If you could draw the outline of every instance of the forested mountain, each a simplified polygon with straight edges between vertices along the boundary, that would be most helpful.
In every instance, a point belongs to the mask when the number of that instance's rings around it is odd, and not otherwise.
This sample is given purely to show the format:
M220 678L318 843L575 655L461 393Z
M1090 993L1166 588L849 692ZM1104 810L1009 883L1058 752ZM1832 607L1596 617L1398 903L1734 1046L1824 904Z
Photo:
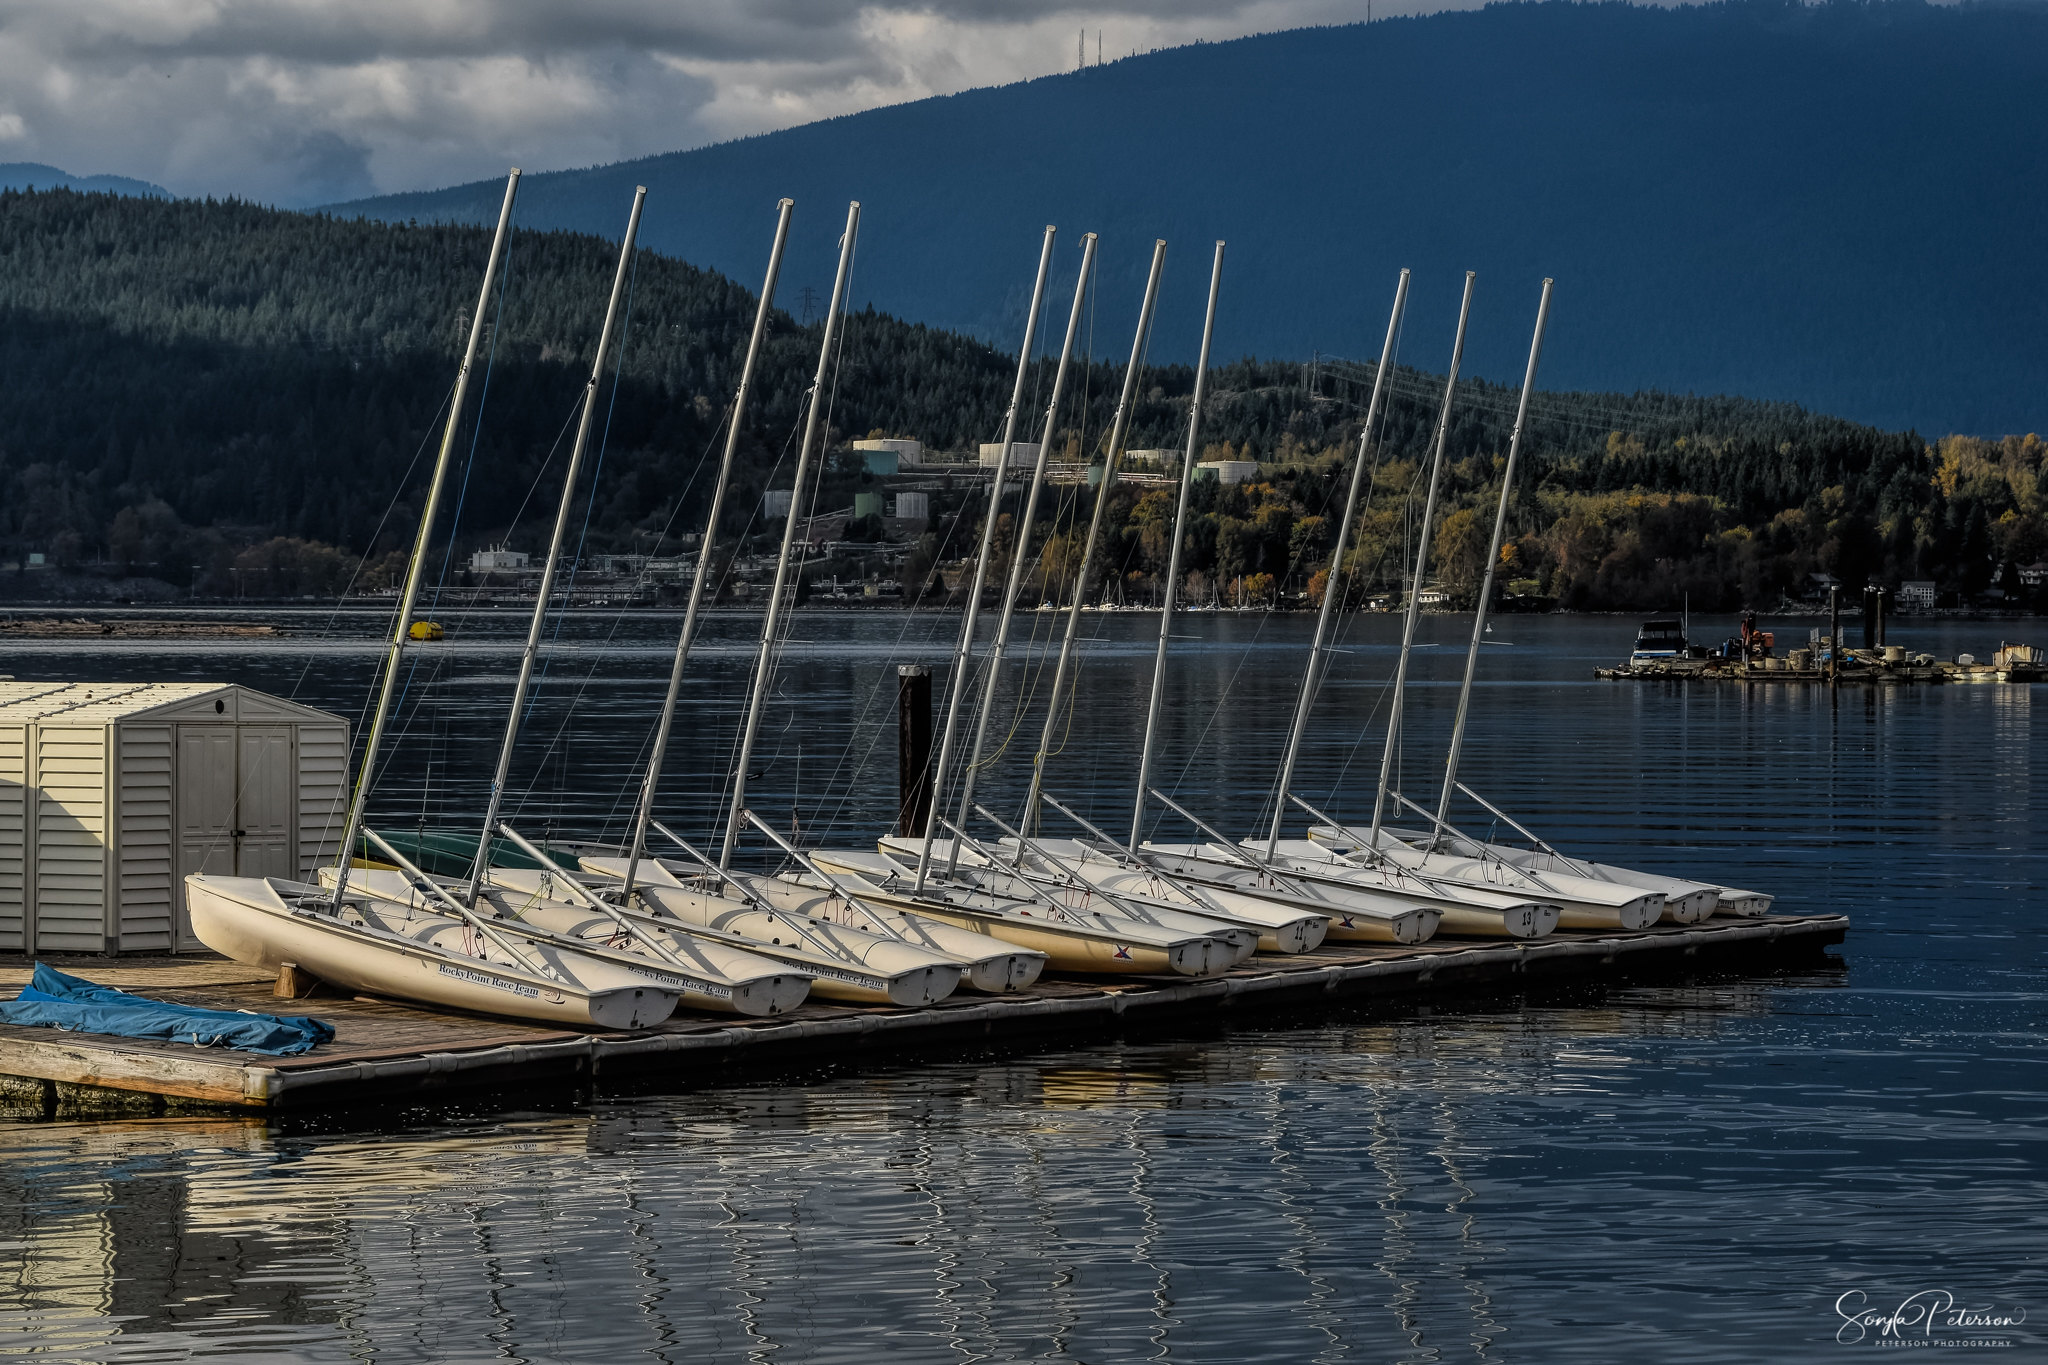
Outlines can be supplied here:
M1438 367L1447 359L1463 270L1481 273L1470 360L1474 373L1514 380L1540 276L1559 280L1551 379L1561 387L1730 392L1785 399L1882 425L1991 434L2048 426L2048 250L2047 4L1757 0L1673 7L1549 1L1262 36L1151 53L1076 72L862 113L724 145L528 179L522 222L615 235L633 184L650 186L644 241L653 248L749 279L782 195L800 205L790 286L829 284L833 238L847 199L864 201L859 302L989 339L1014 335L1042 223L1103 234L1105 319L1133 314L1154 237L1171 242L1158 355L1193 359L1210 241L1231 242L1219 336L1222 355L1376 355L1383 295L1397 266L1417 271L1407 357ZM499 203L495 181L345 206L389 220L490 221Z
M75 176L55 167L39 163L0 163L0 189L48 189L59 188L169 199L169 192L156 184L134 178L107 174Z
M330 592L410 538L427 463L489 244L484 228L393 225L214 202L164 201L58 191L0 196L0 562L35 554L211 593L231 590L239 567L289 591ZM1784 405L1731 398L1545 391L1536 395L1509 576L1568 605L1659 608L1689 591L1696 606L1770 605L1810 573L1935 579L1959 594L1984 590L2000 570L2044 554L2042 442L1925 441ZM634 256L620 376L605 386L586 549L675 551L709 504L708 476L754 310L750 290L724 276L644 250ZM1318 589L1371 375L1363 365L1242 360L1216 370L1204 454L1260 461L1261 479L1239 488L1204 485L1186 564L1205 588L1252 597ZM608 291L617 248L587 234L517 231L478 390L483 418L464 438L456 548L539 541L557 495L565 443ZM864 309L850 318L828 396L837 435L892 434L958 452L997 436L1014 360L978 341ZM1448 444L1454 465L1439 542L1447 588L1470 591L1514 408L1513 391L1479 380L1461 384ZM1430 440L1442 380L1405 368L1396 375L1374 500L1353 563L1359 592L1391 584L1416 512L1417 472ZM743 469L730 532L760 527L761 492L787 473L820 330L777 312L742 441ZM1060 441L1073 458L1099 453L1114 402L1129 323L1105 303ZM1164 493L1119 485L1108 568L1141 594L1165 564ZM1129 446L1179 446L1193 371L1168 364L1143 376ZM934 563L962 552L983 509L969 479L938 495L938 527L912 558L912 591L928 588ZM1072 558L1070 528L1089 502L1068 495L1046 559L1056 572ZM840 467L823 506L844 506L866 475Z

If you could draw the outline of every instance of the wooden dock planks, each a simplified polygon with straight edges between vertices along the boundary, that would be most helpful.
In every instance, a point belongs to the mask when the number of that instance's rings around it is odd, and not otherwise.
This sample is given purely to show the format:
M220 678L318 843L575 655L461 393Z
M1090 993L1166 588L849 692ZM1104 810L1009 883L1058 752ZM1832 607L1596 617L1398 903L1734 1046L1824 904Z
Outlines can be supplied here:
M447 1089L573 1083L637 1074L702 1075L733 1058L811 1060L856 1049L878 1055L958 1039L993 1040L1143 1019L1163 1021L1221 1007L1298 1004L1343 995L1383 995L1679 964L1702 955L1728 966L1841 942L1850 926L1846 916L1823 915L1714 920L1692 927L1658 926L1636 933L1562 933L1529 944L1446 939L1415 946L1330 945L1303 956L1259 956L1217 978L1049 979L1016 996L959 995L922 1010L814 1004L769 1020L685 1013L656 1028L629 1033L581 1033L364 998L275 999L267 976L214 958L53 960L52 965L139 993L207 1007L313 1014L335 1025L336 1040L304 1056L279 1060L232 1052L0 1025L0 1076L17 1109L27 1093L43 1093L46 1110L55 1107L60 1087L129 1093L137 1099L268 1111L399 1100ZM30 966L20 959L0 966L0 989L26 983Z

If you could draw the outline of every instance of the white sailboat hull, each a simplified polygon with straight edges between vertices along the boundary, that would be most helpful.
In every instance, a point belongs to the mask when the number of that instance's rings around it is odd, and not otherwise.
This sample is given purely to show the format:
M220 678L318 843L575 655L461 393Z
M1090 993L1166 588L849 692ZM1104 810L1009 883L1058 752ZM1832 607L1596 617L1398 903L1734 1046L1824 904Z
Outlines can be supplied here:
M1769 913L1774 900L1771 894L1726 886L1716 885L1717 898L1716 915L1731 917L1759 917Z
M844 850L813 851L812 860L836 875L862 878L864 897L1048 955L1051 969L1076 974L1173 974L1203 977L1218 974L1242 959L1242 947L1212 935L1167 928L1122 917L1099 908L1057 912L1036 901L1018 901L959 886L929 882L922 898L895 884L902 881L900 869L881 854Z
M1220 915L1198 912L1187 907L1127 893L1115 893L1083 883L1077 886L1059 874L1048 875L1031 866L1021 869L994 864L971 850L964 850L953 876L958 884L972 887L986 895L1027 905L1041 905L1040 895L1077 914L1102 913L1169 932L1209 935L1233 947L1236 965L1260 950L1261 926L1239 923ZM912 870L921 841L897 840L893 835L877 842L881 857L891 860L898 875ZM943 842L935 848L935 861L946 847Z
M916 1006L934 1004L952 994L963 977L960 963L922 948L816 920L760 910L740 902L677 887L644 884L634 889L642 904L659 915L751 939L757 951L789 962L814 976L811 991L814 996L853 1003ZM822 942L826 953L811 946Z
M191 874L185 880L188 911L194 934L211 949L245 965L273 971L289 963L335 985L358 991L433 1005L580 1027L639 1030L660 1023L673 1012L679 994L645 976L563 950L535 947L534 957L562 972L568 981L553 979L512 963L460 921L435 922L445 917L422 917L414 935L379 927L375 902L349 900L361 922L350 923L304 905L322 901L322 888L277 878L246 878Z
M1308 840L1280 840L1273 861L1285 871L1313 877L1335 879L1344 884L1431 905L1442 911L1438 934L1465 937L1531 939L1547 936L1558 928L1563 909L1556 903L1490 889L1445 885L1398 868L1360 866L1343 860L1331 849ZM1265 840L1247 841L1245 846L1264 856Z
M1547 877L1556 874L1577 875L1616 885L1660 892L1667 896L1660 922L1682 925L1696 924L1713 916L1719 908L1720 890L1718 886L1578 859L1566 860L1550 852L1456 837L1447 844L1450 851L1469 856L1492 856L1515 867ZM1390 829L1385 832L1415 848L1430 838L1424 831Z
M1560 907L1559 927L1567 930L1636 931L1655 924L1662 914L1666 898L1661 892L1612 884L1570 874L1535 875L1485 857L1420 851L1382 831L1379 853L1386 861L1437 882L1457 886L1542 896ZM1352 831L1328 830L1326 840L1316 840L1322 827L1311 831L1311 842L1331 842L1339 852L1361 847L1350 842Z
M1311 905L1327 919L1326 937L1335 941L1413 943L1426 941L1439 931L1445 911L1443 906L1375 891L1367 887L1336 884L1326 879L1290 878L1284 882L1271 873L1220 857L1205 856L1215 850L1207 846L1173 846L1145 843L1137 850L1143 859L1172 877L1211 886L1228 887L1285 897L1287 903Z
M1256 932L1258 951L1291 954L1309 953L1322 944L1331 922L1325 913L1235 887L1178 885L1151 868L1115 860L1078 841L1040 839L1034 842L1097 890L1116 897L1175 908ZM1060 871L1046 864L1032 864L1049 879L1058 879ZM1012 842L1005 839L1006 852L1015 850ZM885 841L894 851L897 841ZM1413 917L1411 930L1421 917Z
M1037 980L1049 960L1046 954L995 940L939 920L886 905L870 906L888 924L911 943L957 960L963 967L963 986L987 993L1002 994L1021 991ZM756 896L780 909L856 929L867 923L866 917L835 890L810 883L809 877L771 877L742 874L740 879Z
M593 954L631 968L679 991L681 1006L753 1017L773 1016L799 1007L810 993L810 976L786 964L710 939L690 934L684 926L637 931L655 940L670 956L658 955L636 936L623 935L616 920L578 904L552 900L537 886L521 885L518 871L494 868L492 881L482 888L477 909L513 927L518 926L585 941ZM351 869L350 889L432 914L441 911L439 900L400 871L381 869ZM333 886L335 868L321 869L322 885Z

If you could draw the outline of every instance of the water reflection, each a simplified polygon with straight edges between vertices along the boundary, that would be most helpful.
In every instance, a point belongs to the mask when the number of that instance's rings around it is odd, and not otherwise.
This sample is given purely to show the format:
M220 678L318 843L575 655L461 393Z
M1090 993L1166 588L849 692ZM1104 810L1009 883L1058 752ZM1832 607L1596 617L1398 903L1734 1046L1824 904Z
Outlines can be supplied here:
M818 1074L676 1096L600 1098L585 1111L509 1116L420 1115L418 1125L161 1121L0 1129L14 1259L10 1350L132 1361L249 1351L302 1358L871 1360L880 1342L906 1360L1215 1358L1196 1348L1229 1342L1232 1360L1489 1359L1568 1324L1550 1292L1527 1282L1560 1217L1625 1241L1635 1230L1601 1220L1614 1184L1654 1187L1645 1145L1686 1148L1692 1123L1651 1099L1675 1069L1716 1067L1726 1031L1765 1014L1782 983L1739 981L1630 989L1580 1007L1507 1001L1487 1010L1264 1025L1208 1041L1117 1042L1034 1057L965 1059L869 1074ZM1633 1274L1634 1254L1599 1253L1593 1278ZM1651 1100L1664 1125L1618 1116Z
M532 1095L299 1121L0 1124L3 1351L102 1359L861 1361L1757 1359L1835 1358L1833 1298L1942 1284L2048 1315L2048 1199L2038 1087L2048 1016L2043 730L2028 688L1627 687L1590 681L1627 631L1610 621L1516 620L1475 707L1467 771L1503 808L1585 854L1774 889L1786 910L1845 908L1858 923L1841 965L1789 974L1552 990L1449 1005L1200 1021L1169 1036L1139 1030L1027 1052L949 1053L874 1072L780 1071L683 1094L606 1093L541 1113ZM806 619L758 792L811 829L865 839L894 802L893 663L945 654L938 618ZM1224 618L1202 622L1173 678L1161 773L1235 828L1252 828L1277 751L1306 629ZM663 621L625 632L576 619L567 638L629 645L562 656L517 767L529 820L600 834L618 808L664 674ZM417 677L382 819L439 823L474 803L500 722L502 645L470 639ZM1150 655L1142 618L1101 621L1056 789L1096 818L1128 818L1130 753ZM49 670L134 678L220 675L346 712L359 706L370 656L278 640L230 657L210 648L49 654ZM1355 814L1376 750L1387 632L1358 623L1322 706L1300 787L1317 804ZM685 765L670 782L679 824L711 822L750 621L727 618L692 683ZM1459 661L1441 649L1424 658L1403 777L1422 788L1448 725ZM987 788L1012 801L1023 770L995 767ZM1912 642L1945 655L1978 641ZM37 677L33 649L9 669Z

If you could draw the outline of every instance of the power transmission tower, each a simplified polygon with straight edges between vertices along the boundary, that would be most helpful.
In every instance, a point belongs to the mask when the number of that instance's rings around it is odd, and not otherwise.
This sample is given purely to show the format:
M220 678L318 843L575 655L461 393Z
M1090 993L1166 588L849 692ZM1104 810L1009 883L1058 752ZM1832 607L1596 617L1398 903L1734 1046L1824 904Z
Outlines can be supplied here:
M799 293L799 301L801 320L801 325L808 326L812 320L818 304L818 293L813 287L807 285L802 287Z

